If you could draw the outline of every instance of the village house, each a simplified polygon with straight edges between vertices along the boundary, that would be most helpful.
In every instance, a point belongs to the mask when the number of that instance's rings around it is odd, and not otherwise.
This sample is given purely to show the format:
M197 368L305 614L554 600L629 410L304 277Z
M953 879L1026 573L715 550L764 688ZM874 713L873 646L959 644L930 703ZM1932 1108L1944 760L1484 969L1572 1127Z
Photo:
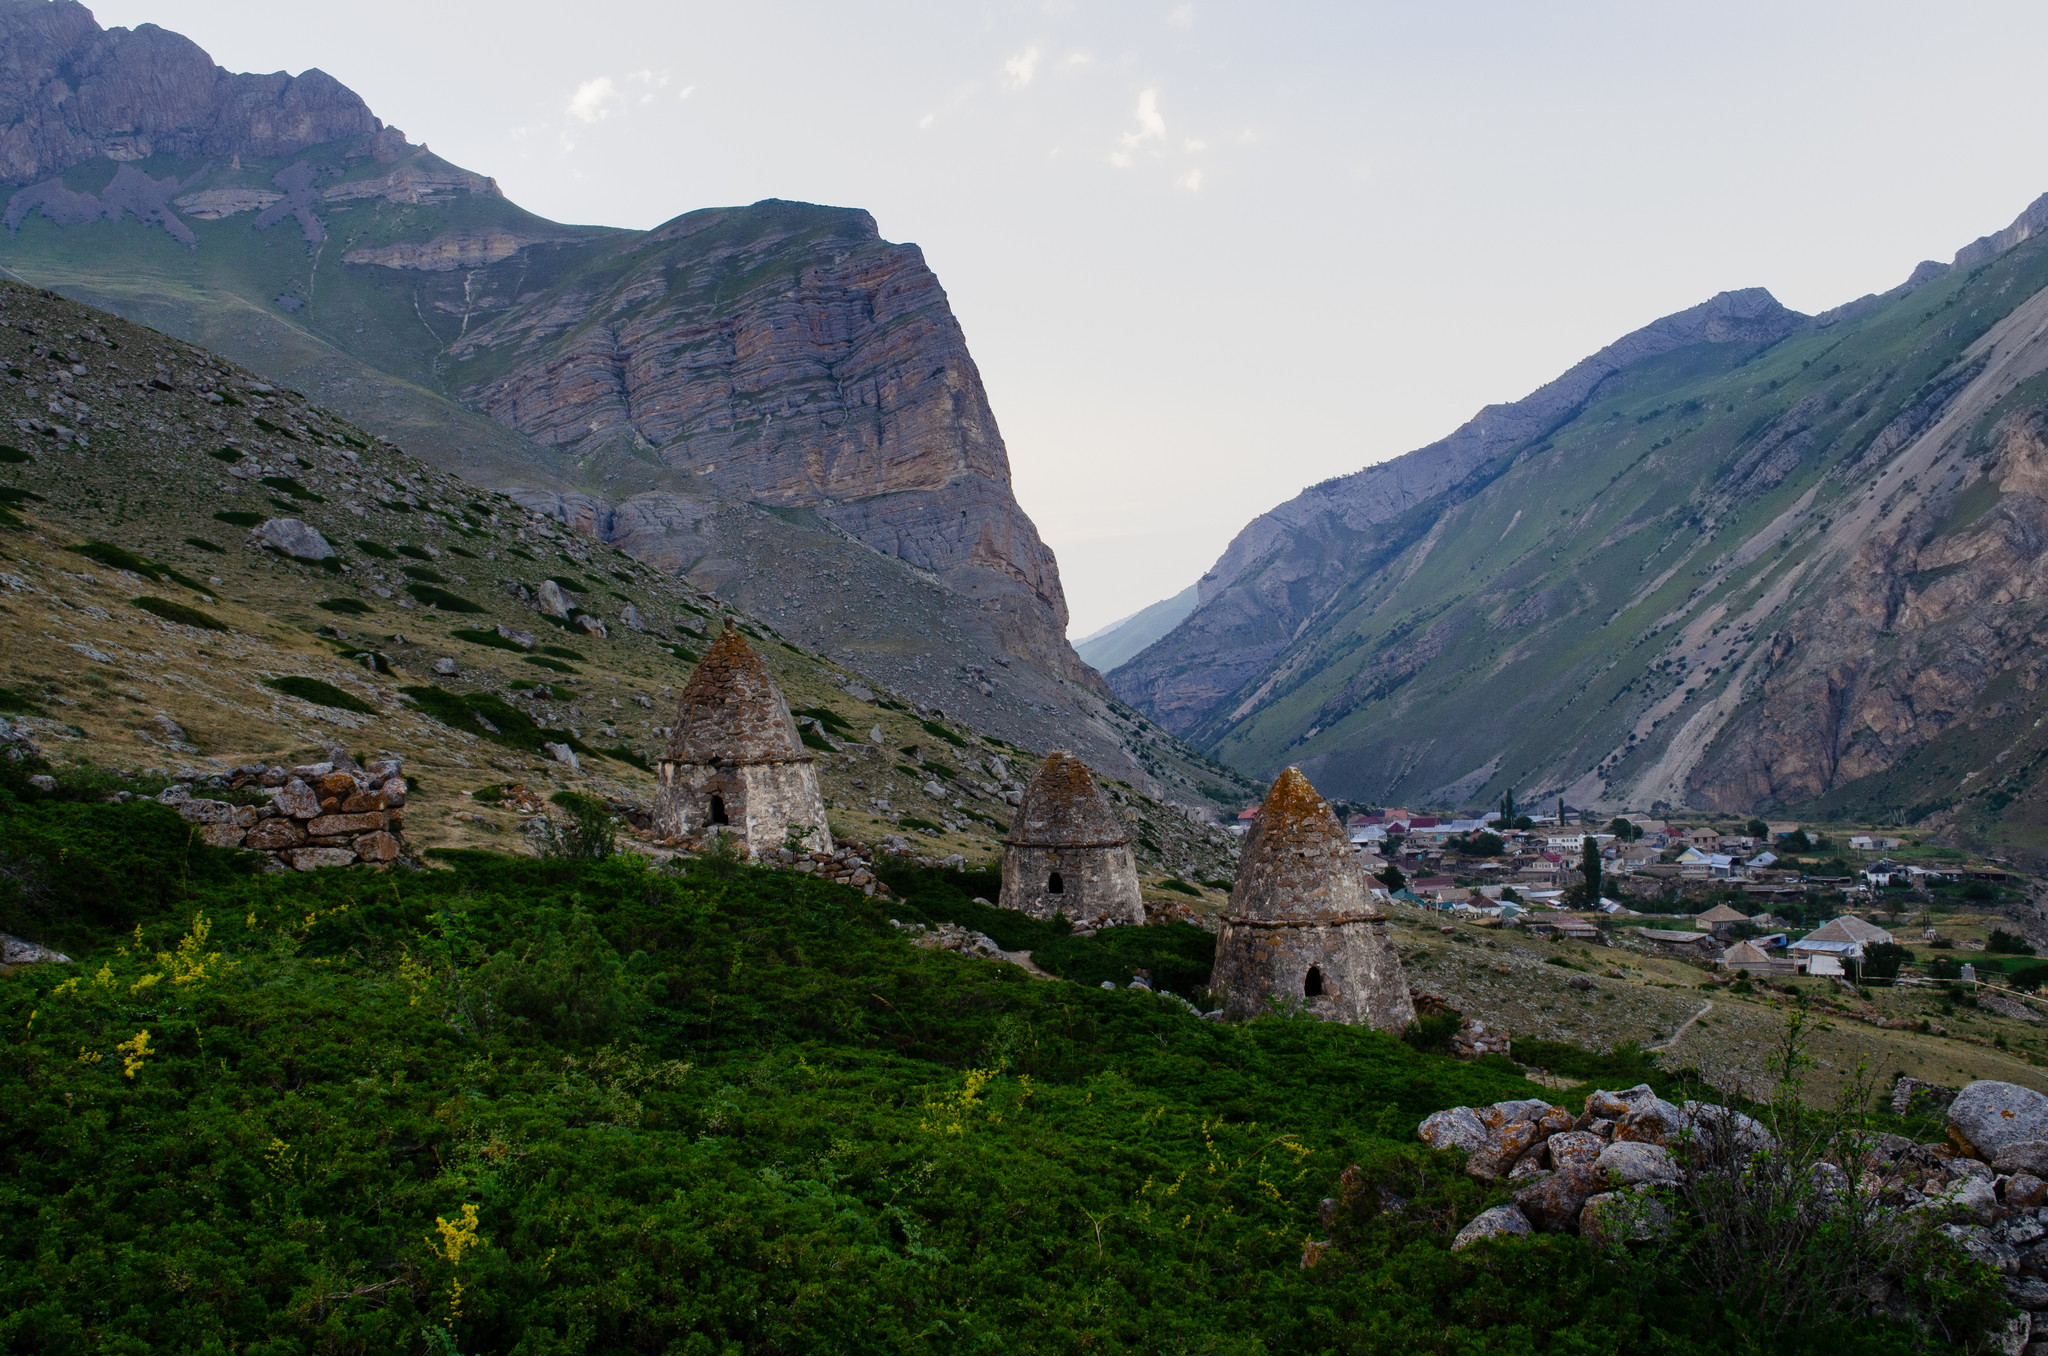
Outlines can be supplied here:
M1797 965L1792 959L1774 958L1752 941L1738 941L1729 947L1718 960L1718 965L1733 972L1765 977L1789 976L1797 972Z
M1752 920L1725 904L1721 904L1695 917L1694 923L1697 928L1719 934L1725 933L1728 929L1739 923L1747 923Z
M1639 937L1655 945L1667 954L1695 960L1715 960L1721 952L1722 946L1711 933L1695 931L1680 931L1643 928L1636 931Z
M1734 859L1727 855L1703 850L1694 845L1680 855L1678 861L1680 880L1725 879L1734 873Z
M1709 828L1697 828L1684 833L1683 838L1693 847L1709 853L1716 851L1720 847L1721 837L1716 831Z

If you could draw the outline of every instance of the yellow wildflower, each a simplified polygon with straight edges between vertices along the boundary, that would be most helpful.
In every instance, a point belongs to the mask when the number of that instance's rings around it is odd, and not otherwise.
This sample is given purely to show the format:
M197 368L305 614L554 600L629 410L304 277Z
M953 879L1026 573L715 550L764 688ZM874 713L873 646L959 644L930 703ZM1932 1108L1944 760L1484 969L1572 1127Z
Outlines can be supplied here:
M132 1079L147 1059L153 1053L149 1046L150 1032L144 1028L128 1041L116 1044L116 1050L124 1054L124 1076Z

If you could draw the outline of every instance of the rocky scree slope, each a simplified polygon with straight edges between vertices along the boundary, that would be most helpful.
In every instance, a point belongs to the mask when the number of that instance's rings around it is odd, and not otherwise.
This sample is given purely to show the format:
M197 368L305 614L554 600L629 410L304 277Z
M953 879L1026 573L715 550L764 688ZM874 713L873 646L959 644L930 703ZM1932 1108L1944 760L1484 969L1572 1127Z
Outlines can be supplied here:
M1965 248L1955 265L1923 264L1903 286L1818 317L1795 316L1758 291L1730 294L1644 329L1516 406L1492 409L1447 441L1310 491L1246 529L1204 583L1201 606L1173 632L1112 675L1124 698L1229 763L1257 772L1295 761L1337 796L1469 806L1494 803L1504 790L1604 809L1664 803L1733 812L1784 806L1909 818L1947 815L1956 832L1993 845L2048 847L2048 819L2033 784L2042 617L2039 538L2048 520L2039 467L2048 394L2048 198L2004 231Z
M1003 739L797 644L773 623L422 462L299 395L197 348L40 291L0 285L0 545L0 715L56 762L211 776L248 764L315 763L329 747L405 762L409 844L507 846L554 789L599 794L630 818L648 805L674 702L707 638L730 618L745 629L803 720L838 834L872 844L893 836L931 856L995 857L1010 808L1043 753ZM1228 874L1230 841L1132 786L1116 791L1154 872ZM510 783L526 792L479 799L470 793Z
M1065 642L1066 607L1055 561L1011 492L1006 449L946 295L914 246L885 242L866 212L778 202L690 213L648 233L558 224L508 203L492 180L447 163L371 117L354 95L313 72L276 97L294 109L324 88L355 114L256 118L252 93L286 77L217 77L237 111L206 120L186 68L205 54L159 29L100 31L84 9L6 0L0 7L0 112L11 92L18 112L0 140L44 137L45 105L64 108L75 132L63 156L28 155L11 171L0 256L15 275L205 345L488 488L577 496L577 510L558 515L684 572L708 565L700 525L758 503L823 532L811 546L846 562L871 552L903 563L951 628L940 654L984 667L998 654L1046 679L1022 725L1054 723L1077 746L1096 738L1107 689ZM834 647L887 683L907 678L892 657L936 648L922 632L886 625L872 644L841 635ZM186 93L146 128L126 109L159 84ZM1120 776L1151 777L1137 756L1112 753ZM1195 800L1213 768L1172 792ZM1176 764L1192 774L1203 760L1180 748Z

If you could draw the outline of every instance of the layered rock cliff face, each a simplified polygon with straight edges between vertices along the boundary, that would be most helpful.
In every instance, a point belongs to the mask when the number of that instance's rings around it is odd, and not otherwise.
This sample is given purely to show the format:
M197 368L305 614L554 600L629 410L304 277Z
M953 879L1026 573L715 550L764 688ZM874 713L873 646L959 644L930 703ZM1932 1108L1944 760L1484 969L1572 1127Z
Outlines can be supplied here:
M1733 293L1637 333L1519 405L1488 411L1446 442L1310 491L1249 526L1202 584L1202 603L1176 630L1110 675L1118 693L1229 762L1260 775L1294 762L1335 795L1474 807L1508 791L1605 810L1664 803L1739 812L1776 807L1939 822L1982 841L2048 851L2048 747L2042 552L2048 533L2042 452L2048 400L2048 197L2002 231L1967 245L1950 265L1922 263L1902 286L1810 319L1783 310L1761 293Z
M647 483L779 508L807 509L871 548L937 575L950 587L1003 615L1017 642L1078 681L1094 677L1064 643L1067 611L1054 557L1012 495L1007 455L973 359L939 282L915 246L887 243L866 212L770 201L747 208L698 211L622 243L548 289L519 298L466 331L451 347L460 398L502 423L584 461L600 459L629 484L643 465L659 470ZM620 507L632 518L658 509L625 498Z
M38 182L95 157L131 162L154 155L276 157L344 138L374 133L381 126L358 96L318 69L293 76L228 74L191 40L153 25L102 31L87 7L72 0L0 0L0 164L0 180L18 185Z
M0 251L15 274L228 353L449 469L530 500L572 524L712 586L777 607L826 575L888 578L919 593L916 607L876 597L863 618L790 618L847 662L940 700L987 686L1005 737L1100 751L1117 775L1141 782L1181 765L1185 785L1225 775L1111 717L1106 684L1071 651L1057 563L1012 494L1006 450L947 296L915 246L886 242L866 212L783 202L689 213L650 233L561 225L522 211L490 179L444 162L377 121L355 96L323 75L229 76L187 40L153 27L102 32L78 4L0 0L0 178L21 186L6 198ZM761 506L804 540L808 580L748 551L771 549L749 506Z

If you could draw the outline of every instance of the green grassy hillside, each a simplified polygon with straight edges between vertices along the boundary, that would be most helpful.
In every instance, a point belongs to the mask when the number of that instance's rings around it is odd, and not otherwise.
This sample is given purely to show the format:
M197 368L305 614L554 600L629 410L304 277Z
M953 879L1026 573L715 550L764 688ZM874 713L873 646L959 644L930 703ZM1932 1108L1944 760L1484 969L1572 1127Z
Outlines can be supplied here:
M72 803L28 790L17 768L0 789L8 906L36 914L78 961L0 976L9 1228L0 1242L0 1345L15 1351L1198 1351L1677 1352L1925 1349L1913 1329L1874 1318L1761 1342L1645 1252L1631 1261L1563 1236L1449 1253L1451 1232L1506 1189L1485 1189L1412 1141L1415 1122L1437 1106L1540 1093L1511 1071L1424 1054L1372 1031L1272 1018L1233 1028L1197 1020L1168 998L1031 979L1018 967L915 950L887 918L933 916L786 873L531 861L457 852L426 873L252 877L228 854L186 844L186 825L160 806ZM1304 1267L1311 1237L1337 1245Z

